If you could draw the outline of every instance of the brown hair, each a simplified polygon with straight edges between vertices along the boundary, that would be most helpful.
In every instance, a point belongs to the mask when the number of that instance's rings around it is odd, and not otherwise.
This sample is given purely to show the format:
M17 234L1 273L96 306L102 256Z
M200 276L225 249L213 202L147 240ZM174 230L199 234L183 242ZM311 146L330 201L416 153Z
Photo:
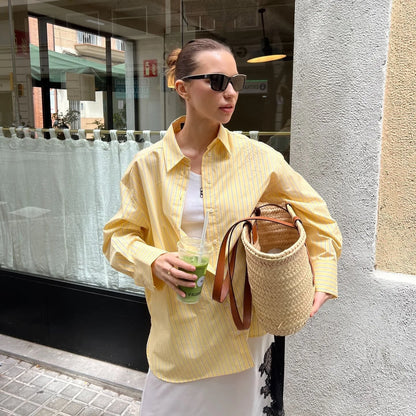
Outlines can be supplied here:
M203 38L189 41L182 49L178 48L173 50L169 55L166 62L167 62L168 68L166 72L168 86L173 87L176 80L181 79L186 76L192 74L198 64L197 60L195 58L199 52L211 50L224 50L232 54L231 49L226 45L215 40L207 38Z

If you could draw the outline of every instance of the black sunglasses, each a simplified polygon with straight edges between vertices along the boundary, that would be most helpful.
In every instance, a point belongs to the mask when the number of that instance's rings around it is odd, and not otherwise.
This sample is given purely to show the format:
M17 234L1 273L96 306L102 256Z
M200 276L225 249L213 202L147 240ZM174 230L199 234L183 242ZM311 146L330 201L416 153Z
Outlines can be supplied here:
M226 90L227 87L230 81L235 91L241 91L244 87L246 79L246 75L242 74L238 74L231 77L227 76L223 74L205 74L201 75L192 75L183 77L182 80L203 79L210 79L210 85L212 90L221 92Z

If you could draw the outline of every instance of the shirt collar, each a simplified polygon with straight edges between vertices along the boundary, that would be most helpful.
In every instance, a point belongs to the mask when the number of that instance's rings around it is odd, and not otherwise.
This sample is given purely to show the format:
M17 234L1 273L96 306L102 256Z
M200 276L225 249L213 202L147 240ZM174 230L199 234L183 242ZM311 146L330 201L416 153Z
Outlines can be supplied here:
M185 158L185 157L181 151L176 139L175 134L181 130L181 123L184 123L185 118L184 116L177 119L172 123L168 129L166 134L163 140L163 145L164 155L166 166L167 172L174 168L181 160Z
M184 159L186 158L181 151L176 139L175 134L181 130L182 126L187 117L183 116L172 122L164 138L163 146L167 172L168 172L172 169ZM231 152L231 145L230 138L231 132L222 125L220 125L219 131L217 137L209 144L207 151L213 148L217 142L221 143L226 150L229 155Z
M211 144L207 147L209 151L218 141L220 143L227 152L227 155L231 154L231 135L232 133L221 124L218 133L217 138L213 140Z

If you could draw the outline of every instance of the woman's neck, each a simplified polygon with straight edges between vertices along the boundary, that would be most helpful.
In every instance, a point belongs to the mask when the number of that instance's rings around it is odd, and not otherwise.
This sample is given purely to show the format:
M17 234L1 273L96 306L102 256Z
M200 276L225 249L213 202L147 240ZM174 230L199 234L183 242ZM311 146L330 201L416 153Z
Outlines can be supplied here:
M175 135L179 146L183 154L191 160L191 170L200 175L201 172L202 157L208 146L217 136L220 124L209 123L201 121L195 122L191 119L187 118L184 126L182 130Z
M178 143L182 151L182 147L193 149L200 152L204 152L208 146L217 136L220 127L220 123L213 123L208 121L202 120L196 120L193 118L187 117L184 125L182 129L177 135Z

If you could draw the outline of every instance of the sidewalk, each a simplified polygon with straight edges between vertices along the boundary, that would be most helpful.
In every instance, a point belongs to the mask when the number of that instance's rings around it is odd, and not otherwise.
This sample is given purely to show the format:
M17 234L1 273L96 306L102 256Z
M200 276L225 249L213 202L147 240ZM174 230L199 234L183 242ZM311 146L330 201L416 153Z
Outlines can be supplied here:
M137 416L139 411L141 395L144 386L145 374L137 371L28 342L0 334L0 416L9 415L28 415L47 416L51 415L106 416Z

